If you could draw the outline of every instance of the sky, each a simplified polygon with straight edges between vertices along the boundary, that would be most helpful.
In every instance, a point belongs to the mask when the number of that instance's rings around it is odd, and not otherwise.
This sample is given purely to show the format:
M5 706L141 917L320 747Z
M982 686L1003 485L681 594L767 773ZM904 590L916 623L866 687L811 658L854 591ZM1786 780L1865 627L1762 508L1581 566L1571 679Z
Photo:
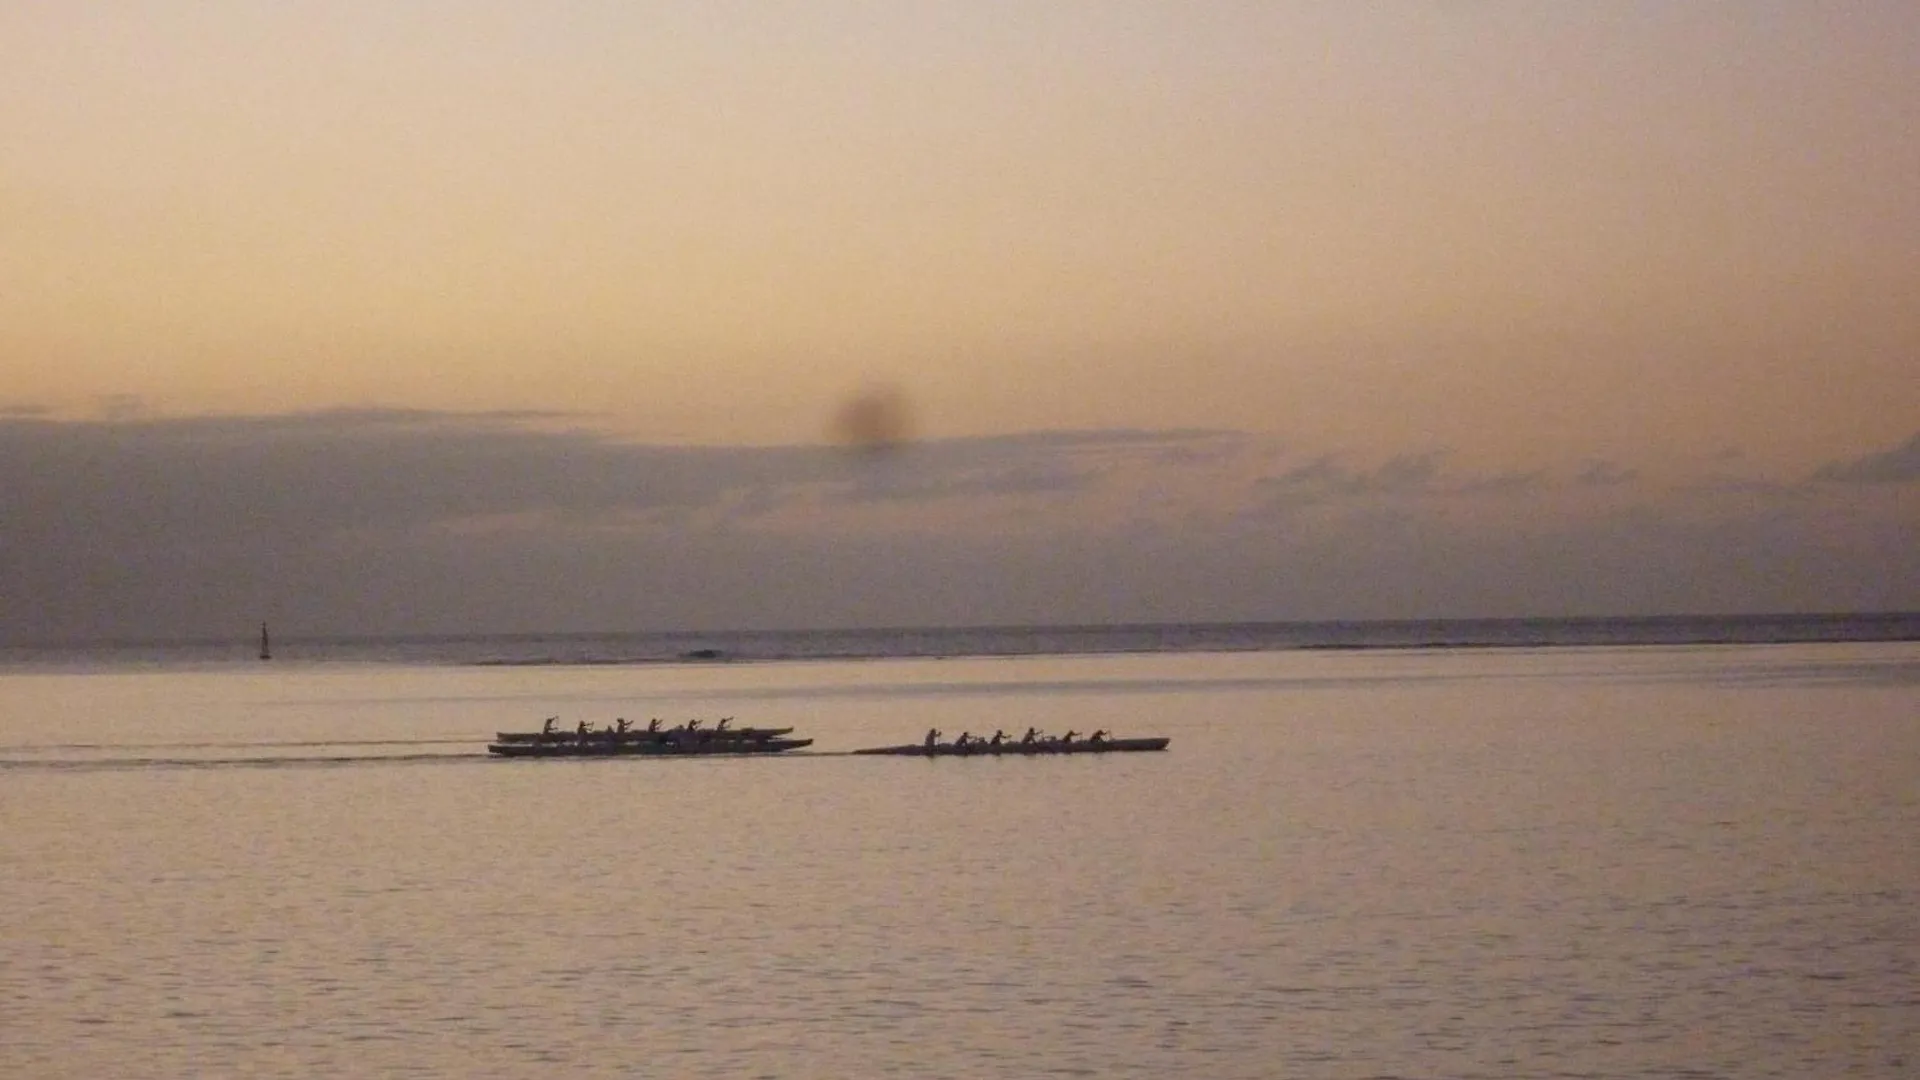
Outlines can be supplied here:
M1901 2L1606 3L876 3L28 3L0 9L0 639L203 636L259 621L337 633L1920 609L1920 8Z

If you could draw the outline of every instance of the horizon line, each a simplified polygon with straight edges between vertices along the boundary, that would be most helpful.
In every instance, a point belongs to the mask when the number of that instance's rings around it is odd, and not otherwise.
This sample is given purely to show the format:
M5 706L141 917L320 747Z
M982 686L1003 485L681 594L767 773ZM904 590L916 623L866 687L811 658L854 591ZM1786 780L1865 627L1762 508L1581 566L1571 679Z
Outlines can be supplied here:
M1115 632L1179 629L1357 627L1401 627L1463 625L1578 624L1799 621L1814 622L1849 620L1893 621L1920 620L1920 610L1873 610L1865 611L1776 611L1492 616L1435 616L1347 618L1155 620L1112 622L1011 623L838 626L759 628L438 631L296 634L275 631L276 644L341 645L384 642L413 643L540 639L583 640L602 638L697 638L722 635L784 637L809 635L1019 633L1044 632ZM0 649L207 647L258 643L258 622L252 622L247 633L233 636L9 638L0 635Z

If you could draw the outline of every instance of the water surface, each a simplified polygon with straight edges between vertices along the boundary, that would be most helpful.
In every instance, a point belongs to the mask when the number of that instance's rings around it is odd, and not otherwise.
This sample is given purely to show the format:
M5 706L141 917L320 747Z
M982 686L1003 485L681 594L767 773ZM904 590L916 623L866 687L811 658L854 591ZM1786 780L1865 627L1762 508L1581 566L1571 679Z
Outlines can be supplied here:
M406 1075L761 1076L1911 1076L1920 1065L1920 645L1886 644L1210 653L530 668L337 663L73 668L0 674L0 1074L25 1077ZM593 720L735 716L739 724L797 726L818 751L786 760L493 761L481 751L488 734L553 716ZM1172 736L1168 753L1046 759L874 759L835 752L947 731L1029 727Z

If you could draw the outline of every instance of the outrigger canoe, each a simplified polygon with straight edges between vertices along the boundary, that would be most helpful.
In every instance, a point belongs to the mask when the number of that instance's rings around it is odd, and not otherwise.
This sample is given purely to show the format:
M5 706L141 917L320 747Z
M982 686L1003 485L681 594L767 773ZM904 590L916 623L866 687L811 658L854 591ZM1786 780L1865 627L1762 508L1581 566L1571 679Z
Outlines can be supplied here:
M1004 741L998 744L982 741L960 746L950 743L937 743L931 746L922 743L860 749L854 750L853 754L938 757L943 756L1035 756L1039 755L1158 751L1166 749L1171 739L1164 737L1122 739L1078 740L1069 743L1056 740L1043 740L1027 743L1016 741Z
M548 732L541 731L523 732L496 732L495 742L505 744L557 744L577 742L583 737L573 730L556 730ZM755 728L695 729L694 737L762 739L787 735L795 729L790 727ZM643 728L633 728L623 733L601 730L589 731L584 738L590 739L631 741L645 739L652 740L679 735L685 732L684 726L651 732Z
M774 754L811 745L814 740L807 738L731 738L682 740L673 738L595 738L590 735L587 739L562 742L496 742L488 745L488 752L496 756L539 758L630 756L700 756Z

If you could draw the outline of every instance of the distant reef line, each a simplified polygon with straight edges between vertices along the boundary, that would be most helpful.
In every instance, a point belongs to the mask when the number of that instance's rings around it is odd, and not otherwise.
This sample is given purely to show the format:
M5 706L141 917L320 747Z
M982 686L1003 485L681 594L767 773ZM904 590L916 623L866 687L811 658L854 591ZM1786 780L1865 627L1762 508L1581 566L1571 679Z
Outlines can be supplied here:
M777 659L839 659L1212 651L1546 648L1611 645L1753 645L1828 642L1888 642L1920 640L1920 611L1462 618L888 627L771 630L563 631L302 635L296 625L274 630L276 657L419 658L482 666L602 665L722 662ZM196 651L218 654L256 647L251 625L246 636L134 637L0 640L0 650L36 652Z

